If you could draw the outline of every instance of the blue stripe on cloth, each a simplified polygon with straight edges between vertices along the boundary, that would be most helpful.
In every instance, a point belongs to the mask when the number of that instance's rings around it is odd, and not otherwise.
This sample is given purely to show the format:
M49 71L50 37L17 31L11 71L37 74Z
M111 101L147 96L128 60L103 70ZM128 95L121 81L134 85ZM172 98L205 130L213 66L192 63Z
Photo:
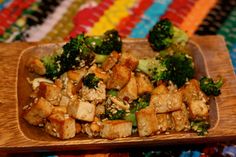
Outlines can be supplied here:
M0 11L9 5L13 0L5 0L1 3L0 4Z
M232 45L230 49L230 55L232 63L234 67L234 71L236 74L236 43L232 44Z
M145 38L147 35L149 31L155 24L155 23L159 21L161 16L165 13L168 7L172 2L172 0L155 0L155 2L145 11L143 16L142 17L140 22L136 24L136 25L129 36L129 37L134 38Z

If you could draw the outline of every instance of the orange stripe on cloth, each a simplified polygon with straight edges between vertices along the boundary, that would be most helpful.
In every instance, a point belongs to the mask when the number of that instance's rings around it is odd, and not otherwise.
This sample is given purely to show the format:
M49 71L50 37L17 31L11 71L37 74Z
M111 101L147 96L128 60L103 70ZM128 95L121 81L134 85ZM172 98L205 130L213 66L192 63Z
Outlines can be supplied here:
M188 15L185 17L183 23L181 23L179 27L187 32L189 36L192 36L197 29L199 25L200 25L202 21L206 16L210 9L216 4L217 0L199 0L199 1L195 3L195 4Z

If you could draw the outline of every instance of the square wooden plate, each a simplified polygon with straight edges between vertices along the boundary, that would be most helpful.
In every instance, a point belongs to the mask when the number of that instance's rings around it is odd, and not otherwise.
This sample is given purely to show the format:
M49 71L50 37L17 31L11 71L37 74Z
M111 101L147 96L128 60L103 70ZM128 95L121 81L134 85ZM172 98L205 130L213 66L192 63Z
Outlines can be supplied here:
M194 58L197 79L198 78L205 75L212 77L219 75L223 76L225 83L222 89L222 94L215 99L211 99L210 104L210 119L211 127L207 136L198 136L194 133L189 133L183 132L164 135L166 134L147 137L141 137L135 136L111 140L96 138L89 138L86 136L79 136L79 135L72 139L63 141L50 136L38 128L31 126L24 121L21 116L22 112L22 107L29 102L29 96L31 89L25 77L32 77L25 66L30 56L40 56L52 53L60 44L21 43L4 44L0 44L0 102L0 150L7 150L15 148L19 150L25 149L30 150L34 149L38 150L69 149L97 149L101 148L130 147L141 145L154 145L178 143L199 142L234 139L236 138L236 80L232 65L223 38L218 36L207 36L205 37L193 37L188 45ZM125 39L124 41L123 50L132 53L138 57L148 56L152 56L154 53L145 39Z

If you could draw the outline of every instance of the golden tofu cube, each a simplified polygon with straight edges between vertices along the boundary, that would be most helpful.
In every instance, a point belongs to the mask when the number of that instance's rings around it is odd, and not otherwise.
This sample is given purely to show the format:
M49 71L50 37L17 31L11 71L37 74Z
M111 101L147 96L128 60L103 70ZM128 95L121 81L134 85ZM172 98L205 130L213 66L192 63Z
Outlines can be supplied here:
M185 104L182 104L181 106L181 110L175 111L171 113L172 117L172 122L173 120L174 126L176 131L188 131L190 128L189 118L187 109L186 108Z
M161 114L156 114L157 120L157 127L159 132L162 133L160 132L165 132L172 129L173 127L173 125L170 114L168 113L163 113Z
M37 99L36 97L37 101L33 103L32 107L24 111L23 116L25 120L29 123L33 125L39 125L44 124L45 119L52 113L53 107L47 100L42 97L41 98Z
M119 61L121 65L123 65L129 68L131 71L135 70L139 63L139 61L136 57L129 53L122 53L121 57Z
M37 74L42 75L46 74L46 69L44 65L41 61L40 59L36 58L30 58L28 63L27 64L28 69L29 67L29 71L35 72Z
M153 95L151 96L150 105L153 105L155 107L156 113L165 113L175 111L181 109L182 101L182 94L179 92L174 92L176 93L161 94L157 95Z
M95 64L88 70L90 74L91 73L94 73L96 76L97 77L103 80L104 83L105 81L105 84L108 80L110 76L109 77L109 73L104 71L104 70L100 68Z
M74 137L76 133L76 128L75 119L71 118L68 114L60 113L56 113L54 114L53 114L48 117L48 121L45 126L45 131L51 135L58 138L63 139L69 139Z
M47 100L54 105L59 105L59 103L61 96L61 89L57 86L53 84L42 82L40 82L38 95L45 98Z
M136 112L136 117L138 130L139 136L143 137L144 136L149 136L155 134L158 130L158 123L155 111L155 109L151 106L145 108L140 110L141 111Z
M84 76L85 76L87 72L86 68L82 68L78 70L71 70L67 72L67 75L69 79L73 81L80 82Z
M124 120L108 120L103 122L103 128L102 128L100 133L101 137L111 139L127 137L131 135L132 131L132 122Z
M154 95L163 94L167 94L169 92L167 87L162 83L163 84L158 85L157 87L153 89L152 94Z
M126 84L124 88L121 89L118 93L118 98L122 99L120 100L125 100L129 102L131 102L136 99L138 98L137 92L138 92L137 88L137 84L136 80L134 76L134 74L132 74L130 79L128 83Z
M94 120L95 112L95 108L96 108L94 104L91 103L78 100L75 101L69 105L68 106L67 111L68 109L68 114L72 116L72 117L76 119L85 121L90 122L92 122Z
M118 52L114 51L109 55L109 57L103 62L102 67L102 68L104 71L108 71L113 68L118 61L120 57L120 54Z
M208 99L206 95L200 90L200 86L199 82L195 79L193 79L189 81L185 86L180 89L180 90L183 94L183 98L184 102L188 103L187 104L191 103L192 100L201 100L199 99L203 100L208 101Z
M149 78L145 74L141 73L137 73L136 75L137 85L138 95L141 95L147 93L151 93L153 89L153 86Z
M131 70L125 66L120 64L117 64L113 67L111 76L107 83L107 88L110 89L116 89L120 90L121 89L129 82L131 75Z
M192 100L189 105L189 109L190 115L192 119L207 119L207 118L209 115L209 109L205 102L201 100Z

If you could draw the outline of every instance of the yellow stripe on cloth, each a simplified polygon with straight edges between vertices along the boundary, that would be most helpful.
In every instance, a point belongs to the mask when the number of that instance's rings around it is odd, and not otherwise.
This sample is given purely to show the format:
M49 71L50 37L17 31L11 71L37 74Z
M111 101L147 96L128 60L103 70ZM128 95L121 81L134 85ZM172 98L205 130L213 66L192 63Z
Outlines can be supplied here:
M187 32L189 36L192 36L197 29L198 27L206 16L210 9L216 4L217 0L199 0L193 7L188 15L185 17L183 22L179 27Z
M116 0L104 13L104 15L100 18L98 22L94 24L94 25L88 33L88 35L100 35L102 34L106 31L114 28L119 24L120 20L129 15L129 10L136 4L137 0Z

